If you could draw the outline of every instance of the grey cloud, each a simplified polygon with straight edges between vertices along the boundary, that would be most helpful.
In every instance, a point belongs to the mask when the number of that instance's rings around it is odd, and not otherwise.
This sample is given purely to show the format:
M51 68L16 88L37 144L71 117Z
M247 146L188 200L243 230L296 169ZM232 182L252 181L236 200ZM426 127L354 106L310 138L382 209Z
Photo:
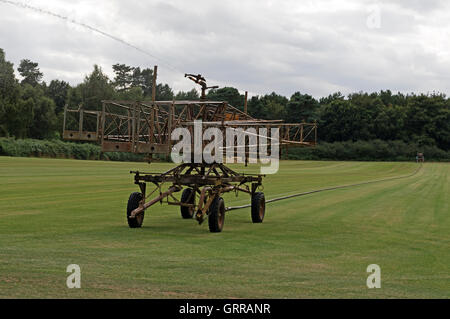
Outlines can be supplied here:
M386 4L392 4L396 5L402 9L415 11L419 13L429 13L430 11L441 10L447 6L447 1L443 0L426 0L428 1L420 0L394 0L386 1L384 0L379 3Z
M324 0L300 4L296 1L273 2L271 6L262 1L230 1L224 2L202 1L188 2L179 0L165 1L98 1L95 5L81 0L76 7L71 1L61 12L125 40L168 62L169 66L128 47L92 32L51 17L42 17L0 3L0 47L5 48L8 58L16 63L22 58L30 58L38 62L46 74L46 80L57 77L77 83L91 70L94 63L99 63L111 76L111 65L118 62L148 68L155 64L160 64L160 79L178 89L190 89L193 84L183 78L183 72L199 72L211 80L211 84L230 85L259 94L275 92L287 95L300 91L319 97L340 90L344 93L362 90L371 91L382 89L400 90L405 92L418 91L447 90L450 60L438 58L439 49L429 51L428 42L433 30L440 30L439 22L446 4L442 1L405 1L342 1ZM366 24L369 5L380 4L382 28L369 30ZM52 1L39 1L46 9L51 10ZM443 52L449 48L444 44L440 44Z

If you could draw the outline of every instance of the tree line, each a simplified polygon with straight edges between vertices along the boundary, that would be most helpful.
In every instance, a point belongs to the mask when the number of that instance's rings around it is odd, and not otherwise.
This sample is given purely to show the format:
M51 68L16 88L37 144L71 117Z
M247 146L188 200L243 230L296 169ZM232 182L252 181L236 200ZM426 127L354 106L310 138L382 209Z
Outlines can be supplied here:
M289 98L274 92L270 94L251 97L248 102L248 113L255 118L268 119L282 119L286 122L291 123L316 121L319 125L318 136L320 142L330 143L384 141L396 141L421 147L432 147L448 152L450 148L450 99L441 93L413 94L393 93L387 90L373 93L358 92L343 96L340 91L318 99L304 93L296 92ZM92 72L85 77L82 83L72 86L64 81L55 79L47 83L42 81L43 75L37 63L27 59L22 60L17 70L21 77L20 81L16 78L13 64L6 60L4 49L0 49L0 136L6 137L44 139L60 139L64 105L75 108L82 104L87 109L100 109L101 100L151 100L153 80L153 70L148 68L143 69L122 64L113 64L114 78L110 80L98 65L94 65ZM207 99L228 101L232 105L243 110L244 96L235 87L226 87L210 90L207 95ZM182 91L175 93L168 84L158 83L156 87L156 100L199 100L199 95L196 89L186 92Z

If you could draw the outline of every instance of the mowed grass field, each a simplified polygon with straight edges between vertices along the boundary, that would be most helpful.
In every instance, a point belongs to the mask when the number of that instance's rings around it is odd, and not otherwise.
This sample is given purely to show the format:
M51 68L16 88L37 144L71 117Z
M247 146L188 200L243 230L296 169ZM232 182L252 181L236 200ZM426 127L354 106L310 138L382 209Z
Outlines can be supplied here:
M450 294L450 164L426 163L416 175L407 178L319 193L268 204L264 224L251 224L250 208L227 213L223 233L209 233L207 222L200 226L193 220L182 220L177 206L157 205L146 211L143 229L129 229L125 217L126 202L130 193L137 190L129 170L166 171L172 164L128 163L0 157L0 298L448 298ZM266 199L326 187L410 174L416 170L417 163L302 162L282 161L279 173L264 180ZM81 268L81 289L67 289L66 284L66 266L77 263ZM382 289L368 289L366 267L377 263L381 268ZM250 203L249 195L227 194L224 198L227 206ZM235 166L236 171L257 172L257 167Z

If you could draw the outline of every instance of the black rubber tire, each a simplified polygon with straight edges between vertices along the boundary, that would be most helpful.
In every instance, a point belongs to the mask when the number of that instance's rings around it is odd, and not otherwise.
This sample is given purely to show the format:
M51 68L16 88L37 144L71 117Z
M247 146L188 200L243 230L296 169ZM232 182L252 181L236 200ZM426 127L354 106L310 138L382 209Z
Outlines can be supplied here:
M144 218L144 212L138 215L134 218L129 218L130 215L132 211L138 207L140 202L143 198L143 197L142 193L136 192L135 192L130 195L127 206L127 218L128 224L130 228L140 228L142 225Z
M225 219L225 204L223 198L219 197L216 197L211 204L208 211L208 220L209 228L210 232L217 233L222 231Z
M181 203L194 204L195 200L195 191L191 188L187 188L183 190L181 197ZM183 219L192 219L194 215L194 207L192 207L180 206L181 215Z
M265 198L264 193L260 192L257 192L253 194L251 202L251 215L253 223L262 223L264 219L265 213Z

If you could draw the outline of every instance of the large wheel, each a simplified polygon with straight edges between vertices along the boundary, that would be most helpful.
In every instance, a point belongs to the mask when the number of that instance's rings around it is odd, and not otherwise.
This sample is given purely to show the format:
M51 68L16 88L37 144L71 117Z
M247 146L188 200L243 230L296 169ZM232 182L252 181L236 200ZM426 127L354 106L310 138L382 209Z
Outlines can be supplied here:
M260 192L257 192L253 194L251 204L251 215L253 223L262 223L265 215L265 200L264 193Z
M128 202L127 209L127 218L128 224L130 228L140 228L142 225L144 218L144 213L143 211L140 215L139 213L135 218L130 218L130 215L133 210L139 207L140 202L143 198L143 197L142 193L135 192L130 195Z
M223 228L225 217L225 206L223 198L219 197L215 197L211 204L210 208L209 206L208 220L210 232L217 233L217 232L221 232Z
M183 190L181 198L181 203L190 204L194 204L195 200L195 191L191 188L187 188ZM180 206L181 214L182 218L185 219L192 219L194 215L194 207Z

